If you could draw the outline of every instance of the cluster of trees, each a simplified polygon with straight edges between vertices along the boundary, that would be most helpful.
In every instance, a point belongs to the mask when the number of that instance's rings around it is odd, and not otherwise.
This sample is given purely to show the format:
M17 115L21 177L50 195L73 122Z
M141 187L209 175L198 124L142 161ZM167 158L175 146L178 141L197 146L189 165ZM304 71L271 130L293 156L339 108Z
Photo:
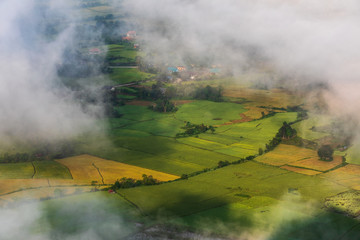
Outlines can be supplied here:
M229 165L232 165L244 163L244 162L252 160L257 156L255 155L251 155L244 158L242 158L236 161L230 162L226 160L224 161L219 161L217 166L212 168L206 168L200 171L195 172L188 174L183 174L181 175L181 179L187 179L190 177L192 177L206 172L215 170Z
M193 94L195 99L206 100L218 102L223 101L222 97L222 93L223 89L221 86L217 87L212 87L208 85L205 87L199 87L196 89L195 90Z
M168 87L163 83L167 80L161 80L164 76L160 75L157 82L153 84L151 88L141 88L138 92L137 97L141 99L154 100L161 98L165 98L170 99L175 97L178 98L192 98L202 100L206 100L218 102L223 101L222 96L222 87L213 87L209 86L203 87L198 87L195 85L189 85L178 87L179 88L172 86Z
M279 130L276 135L265 147L266 148L265 151L266 152L273 150L275 147L281 143L282 139L289 139L295 137L297 133L296 130L291 127L287 122L283 122L283 124L281 128ZM259 155L263 154L263 151L260 147L259 151Z
M213 133L215 132L215 127L202 124L193 124L189 122L185 123L187 124L181 129L185 129L185 132L176 134L176 137L186 137L196 135L203 133L204 133L210 130L212 134Z
M286 111L291 112L297 112L297 121L300 121L308 118L308 114L306 110L305 110L300 106L287 106Z
M277 135L283 139L289 139L295 136L296 136L297 132L297 131L290 126L287 122L283 122L283 125L279 130L277 134Z
M0 157L0 162L3 163L12 163L23 162L34 161L39 160L39 155L35 154L23 153L18 153L12 154L6 153L1 156Z
M147 59L151 59L154 57L150 54L147 54L145 58L139 56L136 61L138 66L138 68L139 70L145 72L155 74L159 73L159 67L155 66L154 63L149 60L145 60ZM164 73L163 73L159 75L159 80L163 80L165 82L169 81L168 80L168 75Z
M225 160L226 161L219 161L218 164L218 168L221 168L227 166L231 164L229 161Z
M103 87L101 92L102 100L104 107L104 115L111 118L118 118L122 117L123 114L120 113L118 107L119 106L121 106L125 104L122 100L117 97L117 96L119 92L117 89L110 87Z
M57 72L58 76L63 77L78 78L82 78L91 76L95 76L101 73L104 66L103 63L103 57L96 55L89 56L80 52L81 51L70 49L66 49L63 54L62 58L63 58L62 64L58 66Z
M140 180L137 180L132 178L128 178L124 177L116 181L110 188L113 190L115 190L125 188L131 188L144 185L155 185L160 183L160 181L152 177L154 176L150 175L143 174L142 177L144 179Z
M155 104L156 105L148 107L151 109L158 112L174 112L178 110L178 109L170 100L172 97L176 95L176 89L173 87L166 87L163 82L158 81L154 84L153 84L151 88L140 88L138 92L137 93L137 97L141 99L151 100L154 101L155 99Z
M126 23L122 21L116 20L115 20L113 14L109 14L105 16L96 16L94 20L96 21L95 26L92 27L99 35L103 41L107 44L124 43L126 42L122 40L122 37L121 32L124 32L126 28Z
M267 117L273 116L277 113L273 111L276 110L291 112L297 112L297 118L296 122L299 121L303 120L308 118L308 114L306 110L305 110L300 106L287 106L286 108L280 107L271 107L271 108L267 106L258 106L265 109L272 109L268 112L270 113L266 115L262 112L262 118Z
M320 159L325 161L329 161L333 160L333 152L334 152L333 148L329 145L322 145L318 150L318 152L317 152Z
M174 105L175 104L171 102L167 99L165 98L163 99L158 99L153 106L148 106L153 110L159 112L164 112L162 113L171 112L175 112L179 109Z
M57 159L68 157L74 155L75 151L73 143L64 141L65 142L59 142L52 144L43 144L42 146L38 147L31 153L27 152L21 153L5 153L0 156L0 163L11 163L26 162L37 161Z
M145 87L139 89L137 95L139 99L149 100L166 99L170 99L178 95L175 93L177 92L176 88L172 86L170 87L166 87L164 83L160 81L157 81L156 83L151 86L151 88L147 88Z

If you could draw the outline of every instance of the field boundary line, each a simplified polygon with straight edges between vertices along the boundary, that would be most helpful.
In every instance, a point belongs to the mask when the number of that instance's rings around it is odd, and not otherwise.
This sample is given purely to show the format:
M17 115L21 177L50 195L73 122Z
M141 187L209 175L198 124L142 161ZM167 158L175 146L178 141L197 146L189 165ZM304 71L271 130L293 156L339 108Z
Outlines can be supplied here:
M71 179L75 179L74 178L69 167L64 164L63 164L60 162L56 160L55 161L63 166L69 171L71 178ZM59 160L61 160L60 158Z
M205 149L205 148L198 147L185 143L177 141L178 144L182 144L190 147L195 148L202 150L207 151L214 153L219 154L230 157L239 158L234 156L233 156L223 153L214 151L214 150ZM220 149L222 149L221 147ZM175 139L176 141L176 138Z
M128 147L122 146L117 147L120 148L121 148L131 151L139 152L147 154L154 156L156 156L156 154L154 153L152 153L140 150L135 149ZM107 160L111 160L110 159L107 159L101 156L102 155L94 154L88 154L92 156L93 156ZM114 161L119 162L121 161L112 160L110 161Z
M291 165L291 163L289 164L281 165L284 166L288 166L301 169L308 170L317 171L323 173L325 173L325 171L323 171L315 169L305 167L299 166Z
M126 197L125 195L119 192L116 192L116 194L117 194L121 197L131 205L137 209L140 213L140 214L144 216L148 216L149 215L145 214L143 210L137 205L133 202L127 198Z
M34 172L31 178L34 179L34 177L36 174L36 168L33 161L31 161L31 163L33 167Z
M101 173L99 168L94 164L96 163L92 163L92 164L94 167L94 169L95 167L98 172L101 178L102 184L106 184L104 183L104 179Z
M347 234L348 234L354 229L360 225L360 223L358 223L356 224L351 227L346 231L344 231L346 232L342 234L339 239L340 240L344 239L344 236L345 238Z
M13 191L0 194L0 198L1 197L15 193L25 191L37 189L50 188L56 188L54 187L63 188L69 188L86 187L95 187L92 185L53 185L55 186L50 186L32 187L20 189ZM109 186L109 184L105 184L101 186Z

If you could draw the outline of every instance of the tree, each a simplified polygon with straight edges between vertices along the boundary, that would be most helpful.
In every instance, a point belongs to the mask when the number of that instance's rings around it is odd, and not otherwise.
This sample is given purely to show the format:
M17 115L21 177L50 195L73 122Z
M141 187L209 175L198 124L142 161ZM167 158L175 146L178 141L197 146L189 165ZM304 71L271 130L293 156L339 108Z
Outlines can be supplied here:
M196 135L207 132L209 129L213 134L215 131L215 127L202 124L193 124L189 122L185 123L187 124L181 129L185 129L185 132L183 133L178 133L177 132L176 137L184 137Z
M330 145L322 145L318 150L318 156L319 156L321 160L329 161L333 160L333 153L334 151Z
M181 179L188 179L188 175L186 174L182 174L181 177Z
M289 139L295 136L296 136L297 133L296 130L291 127L287 122L283 122L283 126L279 129L279 131L277 135L283 139Z
M222 101L222 92L223 90L221 86L216 88L217 87L212 87L208 85L205 87L199 87L195 90L194 94L194 98L196 99L213 101L218 102Z
M155 106L151 106L150 108L154 110L154 111L166 113L167 112L176 112L178 109L174 104L167 99L159 99L155 102Z
M263 149L261 148L260 147L258 151L259 155L262 155L263 153Z
M218 167L221 168L226 166L230 164L230 162L228 161L219 161L218 163Z

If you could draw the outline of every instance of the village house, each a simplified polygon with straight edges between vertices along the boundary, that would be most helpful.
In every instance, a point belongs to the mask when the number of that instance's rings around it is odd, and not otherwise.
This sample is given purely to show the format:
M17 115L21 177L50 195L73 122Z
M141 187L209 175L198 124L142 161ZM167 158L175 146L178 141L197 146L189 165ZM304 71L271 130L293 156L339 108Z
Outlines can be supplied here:
M125 40L126 40L130 41L135 39L136 37L136 31L128 31L125 38L124 36L122 39Z
M89 50L89 54L92 55L97 55L101 53L101 50L98 48L93 48Z
M178 66L177 68L178 72L181 72L186 71L186 68L182 66Z
M170 73L174 73L179 72L178 68L174 67L168 67L167 69Z

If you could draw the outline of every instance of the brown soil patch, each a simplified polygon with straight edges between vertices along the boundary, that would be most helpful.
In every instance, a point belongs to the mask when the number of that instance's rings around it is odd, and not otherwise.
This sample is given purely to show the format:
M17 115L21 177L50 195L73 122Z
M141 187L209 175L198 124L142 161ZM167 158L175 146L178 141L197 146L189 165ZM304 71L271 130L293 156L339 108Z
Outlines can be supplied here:
M260 119L262 116L262 111L265 115L269 114L269 111L267 109L251 106L247 106L245 107L247 110L244 114L249 117L253 119Z
M242 119L232 120L230 122L226 122L226 123L219 125L215 125L218 126L230 125L238 123L248 122L252 120L253 120L253 119L247 116L243 113L240 113L242 114L238 114L242 117Z
M131 101L126 102L127 105L131 105L142 106L148 106L153 105L153 102L149 101L133 100Z
M181 105L189 103L194 102L194 100L173 100L172 102L176 105Z

